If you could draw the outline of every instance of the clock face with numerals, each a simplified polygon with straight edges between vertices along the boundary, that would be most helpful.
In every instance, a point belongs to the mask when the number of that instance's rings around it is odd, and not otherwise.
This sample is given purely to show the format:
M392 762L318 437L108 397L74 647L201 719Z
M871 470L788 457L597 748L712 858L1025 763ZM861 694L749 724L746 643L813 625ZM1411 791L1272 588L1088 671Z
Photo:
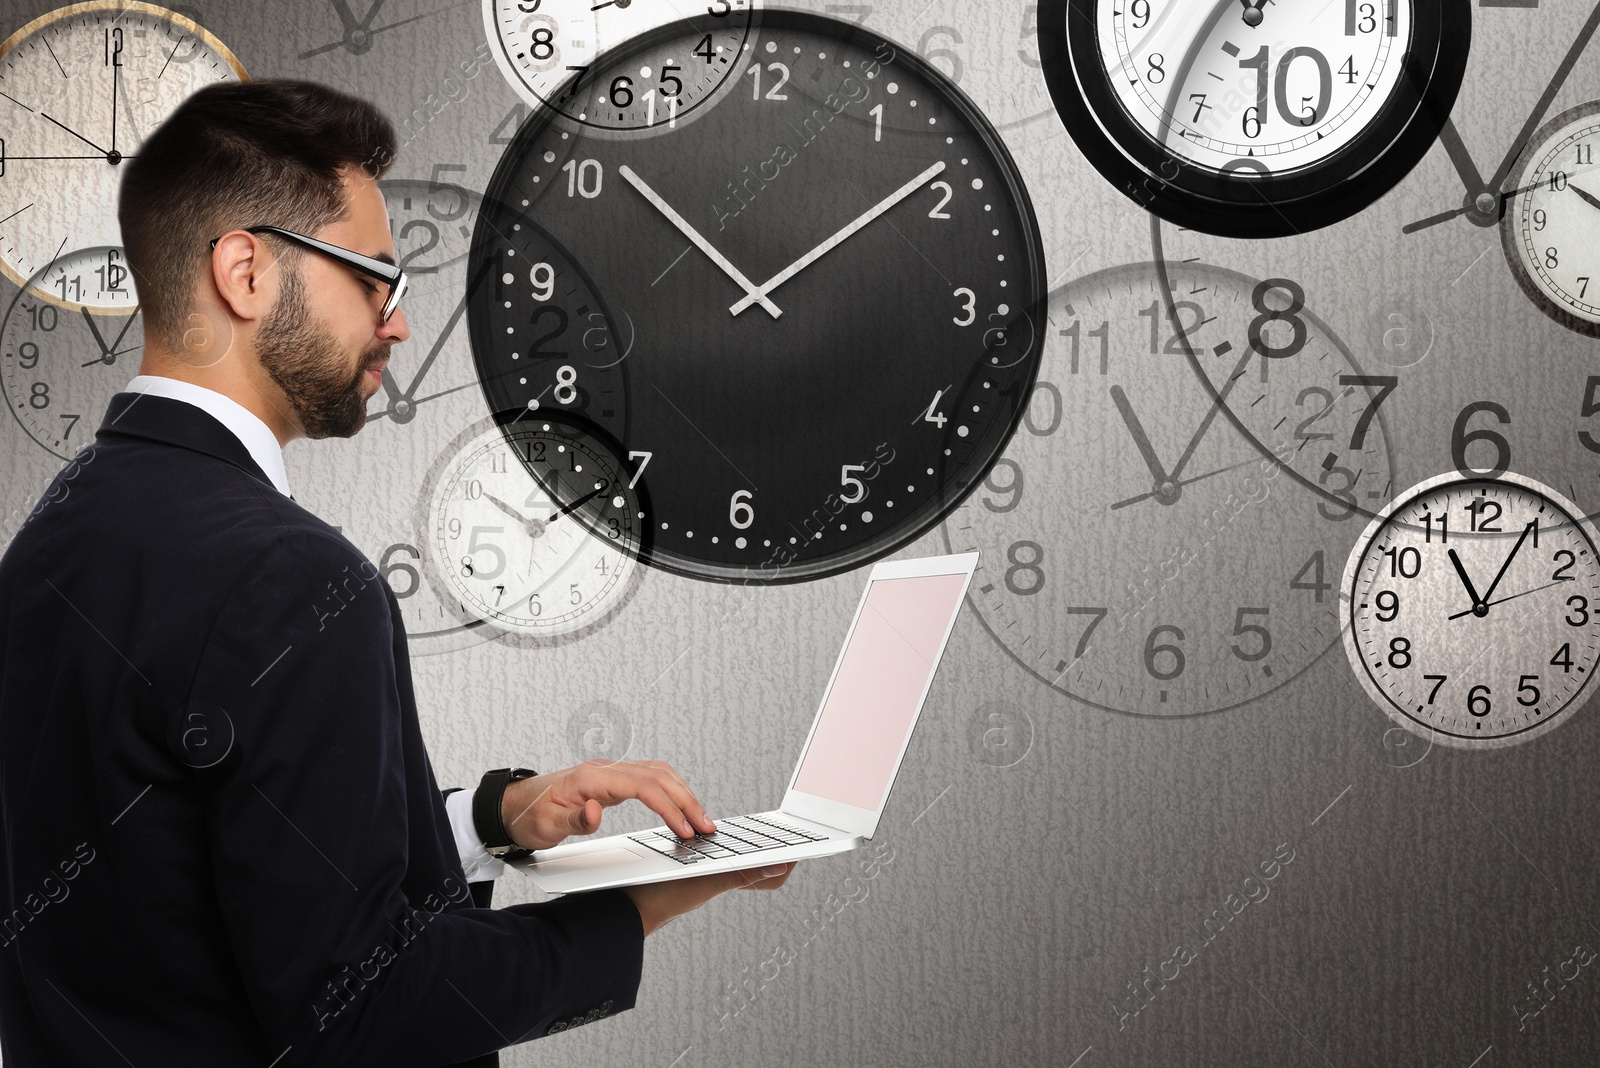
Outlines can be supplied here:
M506 289L478 296L482 315L505 317L490 333L514 340L478 350L487 375L507 373L534 356L563 376L536 398L547 408L577 405L621 442L653 505L648 561L693 577L733 581L799 581L861 565L915 538L948 511L983 473L1013 429L1039 360L1034 317L1043 311L1044 270L1032 208L1005 147L976 109L929 64L870 33L820 15L768 11L758 45L740 53L738 86L687 123L660 122L651 137L589 137L545 116L523 127L500 163L487 200L529 214L562 247L582 250L583 268L599 292L627 306L630 347L620 367L595 366L572 344L541 340L558 322L546 309L550 280L506 243L506 227L479 222L473 260L495 261ZM666 28L593 66L601 81L634 67L633 53L700 40L694 21ZM626 405L600 401L626 371Z
M1529 740L1570 719L1585 698L1600 655L1600 568L1591 525L1556 491L1509 471L1489 480L1443 475L1412 488L1372 520L1347 565L1341 595L1350 619L1344 642L1353 669L1371 698L1401 725L1430 740L1457 747L1497 747Z
M1226 364L1233 392L1259 389L1262 378L1276 373L1273 346L1295 337L1332 366L1350 367L1341 342L1307 313L1298 333L1256 311L1256 280L1202 264L1171 265L1164 283L1152 264L1135 264L1094 273L1051 294L1044 362L1020 429L983 483L943 525L950 550L983 552L969 595L988 630L1013 658L1046 684L1067 695L1110 710L1168 717L1221 710L1260 697L1294 678L1336 641L1341 621L1333 582L1360 529L1347 505L1335 507L1289 478L1289 469L1322 476L1329 447L1341 449L1335 486L1386 485L1390 465L1386 432L1366 389L1340 389L1334 382L1261 397L1277 427L1270 461L1219 415L1220 407L1187 370L1186 346ZM1084 551L1087 545L1115 545L1116 552Z
M460 607L466 618L484 621L502 642L531 645L578 638L606 624L630 599L641 575L637 565L644 510L630 475L613 447L591 430L569 420L543 418L522 408L478 421L462 433L442 455L427 480L417 524L427 539L426 571L445 601Z
M483 0L486 27L499 66L511 85L536 109L549 108L582 125L627 130L686 118L736 76L744 45L753 38L752 15L757 0L712 0L682 7L670 0L618 0L596 4L588 0ZM674 35L660 47L633 53L631 67L606 65L603 78L596 60L608 49L685 16L685 32Z
M1500 223L1502 244L1513 275L1537 308L1569 328L1592 337L1600 337L1600 171L1594 163L1595 146L1600 143L1600 102L1589 102L1555 116L1532 136L1509 185L1516 195L1509 199Z
M430 179L385 179L381 182L397 256L411 282L403 305L412 338L395 348L380 390L369 399L366 426L337 449L290 449L285 456L297 498L335 525L373 560L397 597L413 656L450 652L503 636L471 611L446 584L429 582L424 573L428 528L417 526L417 485L405 472L426 472L465 427L483 418L486 394L522 402L554 387L559 362L506 359L515 377L480 374L468 332L472 294L499 288L486 263L469 258L472 229L481 211L480 195L455 183L460 165L433 164ZM560 251L541 245L539 257L556 279L538 334L548 333L553 346L584 345L584 355L597 363L616 362L605 317L586 314L600 303L582 284L575 268ZM513 231L519 252L534 250L532 231ZM528 389L529 375L541 375L540 384Z
M138 367L143 348L142 318L136 314L105 314L81 305L72 311L40 296L40 285L16 290L0 320L0 379L7 407L35 444L63 459L70 459L94 437L96 427L112 396L124 388Z
M1113 183L1152 211L1183 225L1218 233L1267 237L1302 232L1348 217L1388 191L1422 157L1451 107L1465 67L1471 15L1464 0L1332 0L1326 3L1270 3L1266 0L1045 0L1039 13L1046 78L1065 125L1093 164Z
M121 164L186 96L207 85L247 77L229 49L193 20L161 7L132 0L96 0L59 9L30 22L0 45L0 270L19 285L34 284L39 295L71 310L130 311L137 303L132 280L120 258L120 232L115 211Z

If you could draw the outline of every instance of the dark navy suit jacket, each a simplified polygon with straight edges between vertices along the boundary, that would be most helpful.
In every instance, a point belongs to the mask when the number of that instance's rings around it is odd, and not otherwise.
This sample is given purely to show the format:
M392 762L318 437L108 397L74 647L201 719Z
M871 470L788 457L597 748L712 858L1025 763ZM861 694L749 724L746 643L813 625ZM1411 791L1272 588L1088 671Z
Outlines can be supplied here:
M641 973L643 934L639 912L619 890L491 910L473 903L421 735L399 605L371 562L329 525L277 491L232 431L196 406L155 395L117 393L93 442L57 475L0 560L0 1051L6 1067L383 1065L391 1068L497 1064L496 1049L632 1007Z

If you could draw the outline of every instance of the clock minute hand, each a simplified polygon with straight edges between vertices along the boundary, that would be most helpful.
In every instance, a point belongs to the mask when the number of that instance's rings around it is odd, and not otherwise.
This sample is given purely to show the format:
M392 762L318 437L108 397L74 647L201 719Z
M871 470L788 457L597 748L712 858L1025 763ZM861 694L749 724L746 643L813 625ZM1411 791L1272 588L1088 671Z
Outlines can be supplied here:
M1507 572L1512 561L1529 535L1537 527L1537 518L1527 524L1489 587L1484 593L1482 601L1487 604L1501 580Z
M761 287L730 307L732 314L737 315L754 303L765 299L767 294L791 278L891 208L945 169L944 161L940 161L930 166L920 174L893 192L873 207L767 281Z
M1172 470L1170 476L1174 480L1178 479L1220 410L1236 382L1243 377L1246 366L1256 351L1252 346L1247 346L1225 385L1218 393L1212 405Z
M1488 189L1498 189L1504 182L1516 160L1544 118L1552 102L1600 25L1600 2L1597 2L1534 108L1489 183Z
M778 318L783 312L766 297L764 292L759 292L753 283L689 223L669 205L627 165L622 165L618 171L640 194L669 220L705 254L748 294L746 308L751 303L759 303L774 318Z

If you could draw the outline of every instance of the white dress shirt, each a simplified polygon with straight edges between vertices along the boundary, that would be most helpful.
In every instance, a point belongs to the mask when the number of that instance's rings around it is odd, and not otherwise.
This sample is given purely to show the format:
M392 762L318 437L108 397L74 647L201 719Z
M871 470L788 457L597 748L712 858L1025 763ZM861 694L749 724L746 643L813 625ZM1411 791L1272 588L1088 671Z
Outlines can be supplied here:
M276 488L287 497L291 495L281 446L272 430L256 415L232 399L216 391L191 383L163 376L136 375L123 391L166 397L195 405L215 418L237 437ZM447 814L466 878L470 882L496 878L505 872L506 864L488 854L476 830L471 811L474 790L462 789L450 794L445 800Z

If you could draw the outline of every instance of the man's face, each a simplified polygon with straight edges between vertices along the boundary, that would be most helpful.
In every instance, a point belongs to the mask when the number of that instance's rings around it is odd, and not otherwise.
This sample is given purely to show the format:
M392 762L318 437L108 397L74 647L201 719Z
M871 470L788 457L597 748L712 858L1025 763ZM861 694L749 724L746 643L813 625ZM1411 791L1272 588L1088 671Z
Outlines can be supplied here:
M279 294L273 309L261 321L255 342L260 362L289 401L308 438L351 437L365 425L367 401L381 388L381 369L387 364L391 345L410 338L403 310L397 309L387 323L379 322L388 287L323 255L305 249L294 264L281 260ZM346 217L311 236L369 256L393 262L394 250L385 203L376 183L357 173L347 172L345 185Z

